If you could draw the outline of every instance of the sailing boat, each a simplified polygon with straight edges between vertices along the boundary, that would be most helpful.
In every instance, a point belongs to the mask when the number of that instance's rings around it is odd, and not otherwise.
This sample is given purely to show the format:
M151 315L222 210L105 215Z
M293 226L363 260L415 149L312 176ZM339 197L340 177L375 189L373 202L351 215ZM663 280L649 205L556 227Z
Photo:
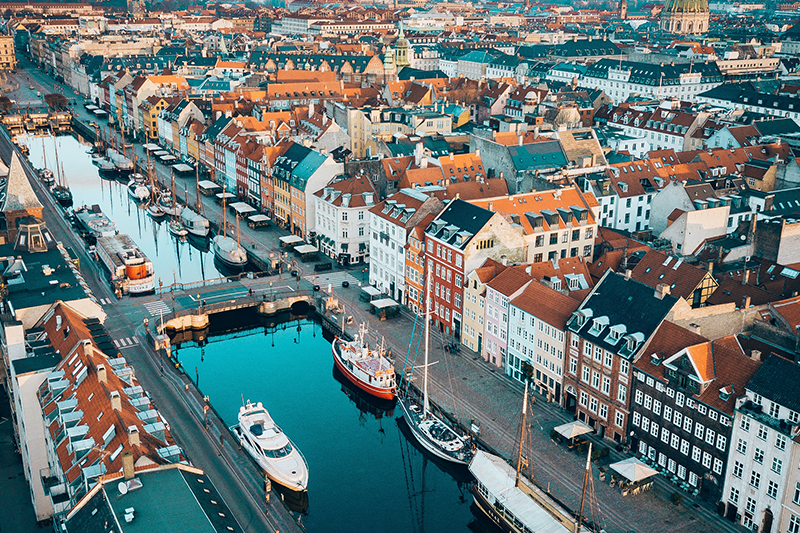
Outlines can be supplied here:
M73 198L71 192L67 186L62 164L60 164L58 156L57 138L54 137L54 144L56 163L57 184L52 189L52 193L54 197L62 207L66 208L73 206Z
M55 178L53 172L47 168L47 163L45 143L45 136L42 136L43 162L43 168L40 172L40 178L43 183L48 186L52 186L55 181Z
M181 240L184 240L187 236L189 232L183 223L181 218L173 211L176 207L174 196L174 176L172 179L172 194L173 210L168 212L172 216L168 224L168 230L172 235Z
M147 212L153 219L158 220L166 216L166 213L158 200L159 191L154 182L153 178L152 167L148 159L148 174L150 185L151 200L147 208Z
M239 244L239 221L237 215L237 237L235 240L227 235L227 211L225 198L223 195L223 219L222 234L214 236L212 240L212 248L215 258L226 268L239 272L243 271L248 261L247 253L243 247Z
M198 211L196 212L190 208L188 194L185 189L186 206L181 212L181 221L187 230L190 237L196 237L202 239L206 239L209 231L209 220L202 215L203 208L199 190L199 162L196 162L196 206Z
M476 507L503 531L509 533L523 533L531 531L546 531L550 533L581 533L577 526L582 522L583 496L581 501L581 513L576 521L572 515L545 492L537 487L521 473L523 460L522 449L526 427L525 423L528 399L528 385L526 382L522 411L522 420L516 469L511 466L501 457L479 450L470 463L469 468L476 481L471 489ZM584 480L583 495L585 497L591 458L591 446L587 458L587 474Z
M430 321L430 282L428 282L426 293L425 333L424 352L423 379L423 405L409 396L407 388L403 397L399 401L404 418L416 440L426 449L435 456L447 461L467 465L472 458L473 452L469 436L461 436L444 421L431 411L428 396L429 339Z

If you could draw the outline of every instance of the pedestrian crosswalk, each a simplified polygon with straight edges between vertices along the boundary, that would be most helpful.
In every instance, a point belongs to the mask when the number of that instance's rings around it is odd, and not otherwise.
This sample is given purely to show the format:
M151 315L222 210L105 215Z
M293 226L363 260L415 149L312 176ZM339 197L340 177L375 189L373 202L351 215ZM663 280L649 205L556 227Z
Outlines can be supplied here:
M128 337L120 339L115 339L114 342L115 348L122 349L134 346L134 345L138 345L138 339L135 337Z
M144 304L145 309L148 311L151 316L158 316L162 314L167 314L171 312L171 310L161 299L156 301L148 302Z
M107 298L100 298L99 301L100 305L107 305L111 303L112 301L111 299Z

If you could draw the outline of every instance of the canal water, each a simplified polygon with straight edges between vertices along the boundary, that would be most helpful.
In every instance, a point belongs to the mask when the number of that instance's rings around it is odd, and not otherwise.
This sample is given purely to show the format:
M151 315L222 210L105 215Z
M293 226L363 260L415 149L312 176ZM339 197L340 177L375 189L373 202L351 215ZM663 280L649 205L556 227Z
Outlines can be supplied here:
M402 431L399 407L377 405L351 388L334 368L330 341L318 323L309 318L285 316L276 324L249 311L213 316L211 330L201 335L203 347L192 341L176 346L175 355L189 376L199 380L199 387L227 425L235 425L242 399L262 402L276 421L304 455L309 466L308 510L301 520L309 532L343 533L374 532L395 533L485 531L484 524L479 527L470 509L472 497L468 489L469 472L464 467L455 469L435 463L414 446Z
M208 250L207 242L197 243L193 240L179 241L168 232L166 220L157 222L148 215L143 204L140 209L128 196L126 184L116 180L102 179L88 152L92 145L69 134L64 136L28 137L26 143L30 149L29 160L36 169L44 168L46 154L47 169L56 170L56 142L58 151L58 159L63 168L67 183L73 195L74 207L99 205L104 214L115 221L119 232L130 236L153 263L157 278L165 287L174 283L186 283L223 276L215 265L213 253Z

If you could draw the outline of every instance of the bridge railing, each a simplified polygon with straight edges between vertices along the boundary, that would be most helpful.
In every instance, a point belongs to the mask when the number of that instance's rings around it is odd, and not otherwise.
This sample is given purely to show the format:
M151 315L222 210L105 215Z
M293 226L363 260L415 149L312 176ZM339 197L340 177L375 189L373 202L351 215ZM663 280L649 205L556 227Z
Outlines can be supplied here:
M208 314L225 310L256 306L264 302L273 302L284 299L315 297L315 292L311 290L276 290L272 291L255 291L249 295L216 302L207 303L201 298L199 298L198 308L177 310L164 315L164 322L180 317L198 314Z

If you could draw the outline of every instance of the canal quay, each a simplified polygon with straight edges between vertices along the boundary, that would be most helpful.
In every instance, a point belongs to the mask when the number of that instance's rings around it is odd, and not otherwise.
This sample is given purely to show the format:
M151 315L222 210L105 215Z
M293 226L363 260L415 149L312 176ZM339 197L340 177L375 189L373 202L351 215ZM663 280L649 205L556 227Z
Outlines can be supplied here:
M381 531L401 533L484 530L470 510L472 499L468 489L469 474L465 467L455 468L442 465L417 449L404 431L399 409L393 404L375 402L354 389L334 368L331 352L331 336L313 316L296 316L285 313L268 318L257 315L252 309L213 315L208 331L195 332L200 341L188 341L172 346L172 355L189 377L193 379L226 425L236 424L238 411L244 400L263 403L274 419L305 457L309 467L308 501L298 505L289 493L282 496L295 513L304 513L300 520L307 530L333 533Z

